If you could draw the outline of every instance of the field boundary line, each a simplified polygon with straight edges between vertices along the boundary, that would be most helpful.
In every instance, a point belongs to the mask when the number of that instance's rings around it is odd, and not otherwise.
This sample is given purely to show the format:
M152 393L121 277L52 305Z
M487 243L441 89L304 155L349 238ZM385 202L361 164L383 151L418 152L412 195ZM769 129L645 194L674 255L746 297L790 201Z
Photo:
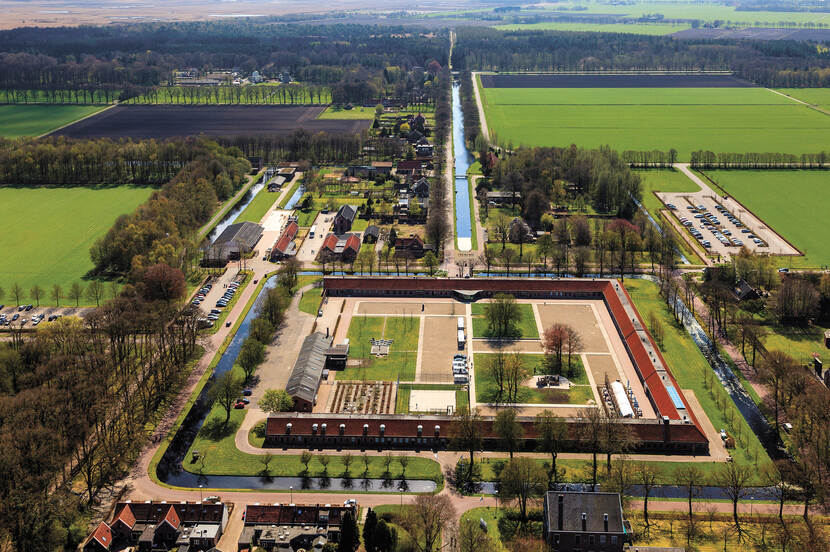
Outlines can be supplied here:
M98 115L117 106L119 104L115 103L89 114L69 122L56 128L54 128L34 138L38 139L43 138L70 126L94 116ZM73 105L71 104L56 104L59 105Z
M802 105L808 108L828 116L830 116L830 112L828 112L815 105L806 102L797 98L788 95L770 88L766 88L768 91L786 98L794 102Z
M779 231L774 228L752 210L748 208L745 204L737 199L735 195L722 188L716 184L716 186L726 194L734 201L759 221L766 225L771 230L783 241L798 252L798 255L786 254L780 254L776 256L789 257L795 257L799 256L804 257L807 255L803 251L783 236ZM704 176L708 181L713 182L711 178L698 168L697 172Z
M473 72L472 77L474 93L478 110L480 122L480 127L483 135L488 144L490 143L490 135L483 106L480 90L479 72Z

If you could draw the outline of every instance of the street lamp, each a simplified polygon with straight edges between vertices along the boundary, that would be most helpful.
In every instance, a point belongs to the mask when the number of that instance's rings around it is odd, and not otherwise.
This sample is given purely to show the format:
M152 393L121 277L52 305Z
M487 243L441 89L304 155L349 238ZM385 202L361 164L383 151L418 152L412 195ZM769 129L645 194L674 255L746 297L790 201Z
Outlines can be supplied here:
M203 490L202 492L203 487L204 486L200 484L199 486L200 492L200 502L202 502L203 498L202 499Z
M293 504L293 486L289 486L290 492L291 501L290 499L291 504Z
M498 490L497 488L494 492L497 504L497 511L500 509L499 504L499 499Z

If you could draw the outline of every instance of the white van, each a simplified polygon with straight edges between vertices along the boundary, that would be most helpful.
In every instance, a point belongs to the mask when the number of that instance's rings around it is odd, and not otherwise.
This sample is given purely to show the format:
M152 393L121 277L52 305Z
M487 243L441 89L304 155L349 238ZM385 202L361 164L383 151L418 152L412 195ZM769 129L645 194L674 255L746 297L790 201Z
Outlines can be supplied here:
M465 329L464 317L460 316L457 319L457 329L461 331Z
M316 225L312 225L309 232L308 236L309 238L313 238L315 237L316 229Z

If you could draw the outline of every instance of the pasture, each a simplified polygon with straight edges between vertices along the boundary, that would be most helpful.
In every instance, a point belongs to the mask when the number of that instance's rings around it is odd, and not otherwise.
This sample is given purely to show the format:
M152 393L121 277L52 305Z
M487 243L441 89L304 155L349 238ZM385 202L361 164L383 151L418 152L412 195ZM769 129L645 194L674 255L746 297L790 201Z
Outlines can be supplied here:
M516 75L516 88L507 88L511 75L501 75L496 88L487 87L488 79L482 76L484 111L491 134L499 143L532 146L567 146L571 144L589 148L608 145L617 150L678 150L679 160L688 160L692 151L702 149L717 152L777 152L798 154L818 150L816 144L830 143L830 119L824 114L764 88L723 86L687 89L682 81L677 87L640 87L644 84L635 80L632 88L621 88L618 76L603 85L603 77L590 77L591 88L585 88L586 83L564 83L568 88L520 88L533 85L526 76ZM542 79L541 86L557 86Z
M323 132L355 134L369 127L370 120L317 120L317 116L323 111L323 107L266 106L226 106L208 105L186 106L164 105L131 105L114 107L97 116L89 118L62 129L54 134L77 138L116 137L141 139L150 138L170 138L203 134L213 136L288 134L302 128L312 133Z
M830 264L830 243L826 240L825 218L830 209L827 172L821 171L775 170L738 170L734 171L712 170L704 172L720 187L750 210L770 227L804 253L805 257L792 257L794 266L818 267Z
M666 35L691 28L688 24L676 24L624 23L578 23L549 21L540 23L496 25L495 29L510 31L526 30L547 31L597 32L652 35Z
M16 138L26 136L38 136L99 111L106 106L82 105L0 105L0 136L7 138Z
M95 240L105 234L118 216L131 212L151 195L152 188L118 187L100 189L78 188L0 188L0 219L7 222L0 236L0 250L4 253L0 276L0 287L6 291L5 303L11 303L10 290L15 282L24 289L27 304L36 302L30 296L30 289L37 284L45 291L40 303L55 304L49 299L52 286L58 283L66 294L73 282L85 283L81 279L93 266L88 251ZM65 296L60 303L75 306ZM89 303L83 299L81 304Z

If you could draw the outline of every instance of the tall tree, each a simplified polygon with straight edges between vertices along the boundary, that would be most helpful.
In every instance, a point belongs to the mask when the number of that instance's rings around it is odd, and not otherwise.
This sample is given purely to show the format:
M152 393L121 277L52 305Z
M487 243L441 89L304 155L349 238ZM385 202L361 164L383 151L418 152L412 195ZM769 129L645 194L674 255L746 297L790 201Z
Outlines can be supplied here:
M773 404L774 422L777 439L780 440L779 409L783 383L790 375L796 372L799 368L797 361L785 353L777 350L773 350L768 352L761 365L759 374L763 382L770 387L772 392L770 397Z
M39 306L39 302L40 298L43 294L43 289L39 285L35 284L30 290L30 295L35 301L37 306Z
M512 408L508 408L499 411L496 415L493 424L493 429L509 452L509 457L513 459L514 451L518 449L523 438L524 433L521 425L517 420L516 410Z
M54 284L51 291L51 297L55 302L55 306L58 307L63 294L63 290L59 284Z
M541 465L531 458L523 457L512 458L505 466L500 473L500 496L507 501L515 499L518 503L521 519L527 521L527 507L529 502L543 495L547 488L547 475Z
M347 511L343 516L341 524L340 540L338 542L338 552L355 552L360 545L360 537L356 519L354 515L351 511Z
M650 524L649 520L648 503L649 497L652 490L658 483L661 477L661 473L657 465L645 462L635 462L634 475L635 481L641 488L643 492L643 509L644 523L648 531Z
M217 378L215 382L211 387L208 394L210 400L221 405L226 412L225 425L229 421L231 411L236 403L236 399L239 397L242 390L242 382L233 376L232 371L228 371Z
M73 282L70 287L69 294L70 299L76 301L76 309L79 305L80 300L83 295L83 286L78 282Z
M754 475L750 467L744 464L735 462L725 462L716 473L715 478L717 485L723 489L732 502L732 507L734 526L738 533L740 539L742 534L742 530L739 519L738 512L738 506L739 502L746 494L748 485Z
M269 414L280 412L290 411L294 402L292 397L283 389L267 389L260 400L258 402L260 409Z
M602 407L594 407L580 410L578 414L577 436L583 445L588 449L592 456L592 474L591 479L592 491L596 489L597 479L597 456L601 449L605 422L605 414Z
M412 537L412 541L418 552L435 552L442 532L455 518L456 514L449 495L431 495L427 494L417 496L404 515L402 523Z
M551 454L551 468L549 472L548 483L548 487L551 488L558 483L558 478L557 459L559 452L563 449L568 437L568 430L565 421L551 411L547 409L537 415L535 423L538 436L537 443L540 451Z
M471 410L466 404L457 409L450 427L450 437L454 447L458 449L468 451L470 458L470 462L468 476L468 481L472 481L474 461L474 453L481 448L482 440L482 419L477 408Z
M260 342L249 336L244 342L240 350L237 360L245 375L244 383L248 383L256 369L265 357L265 346Z

